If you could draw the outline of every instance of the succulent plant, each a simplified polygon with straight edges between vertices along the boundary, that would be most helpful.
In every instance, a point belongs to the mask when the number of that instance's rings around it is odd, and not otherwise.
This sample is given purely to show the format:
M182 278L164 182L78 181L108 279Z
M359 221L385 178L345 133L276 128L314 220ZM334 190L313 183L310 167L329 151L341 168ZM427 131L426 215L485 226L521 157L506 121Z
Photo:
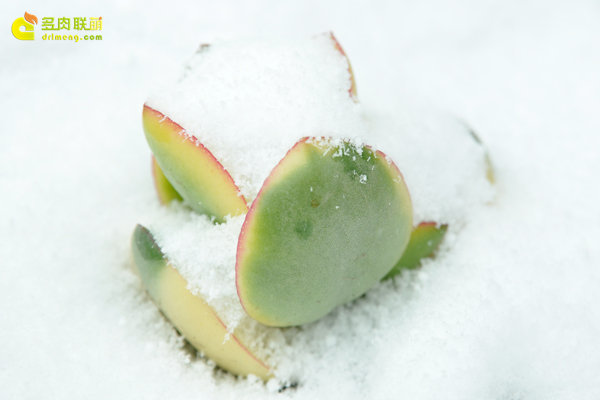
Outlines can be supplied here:
M272 169L255 198L249 197L250 205L222 161L190 131L160 110L145 103L142 116L144 132L152 153L152 173L157 195L161 205L180 200L197 213L207 215L216 223L222 223L230 216L244 216L245 220L238 237L235 268L237 292L241 304L249 316L268 326L282 327L304 324L317 320L338 306L359 297L381 280L392 278L404 270L417 268L423 259L434 255L445 235L449 225L426 221L414 227L411 199L402 175L392 160L380 151L362 143L339 137L305 137L298 140ZM132 248L134 264L148 293L164 314L190 343L226 370L239 375L256 375L265 380L272 376L271 370L234 331L231 340L223 342L228 329L213 308L200 296L191 293L186 282L161 249L148 229L138 225L133 233ZM349 74L348 95L342 94L346 100L357 101L356 83L349 60L336 38L328 32L332 50L344 56ZM491 165L488 160L488 178L492 179ZM209 46L203 45L200 50L207 53Z

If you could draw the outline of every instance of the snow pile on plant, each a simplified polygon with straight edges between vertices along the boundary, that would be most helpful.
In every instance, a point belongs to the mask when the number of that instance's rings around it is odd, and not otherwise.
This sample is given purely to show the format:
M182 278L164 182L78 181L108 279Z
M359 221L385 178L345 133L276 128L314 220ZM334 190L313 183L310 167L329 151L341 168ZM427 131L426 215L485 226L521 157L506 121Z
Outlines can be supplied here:
M349 100L350 77L347 61L343 54L335 50L330 34L319 34L308 40L287 41L282 39L223 41L201 46L187 62L177 83L171 83L155 91L145 103L151 107L160 111L182 126L208 148L230 173L244 196L250 201L254 199L266 177L296 141L305 136L332 136L355 138L364 132L364 124L354 102Z

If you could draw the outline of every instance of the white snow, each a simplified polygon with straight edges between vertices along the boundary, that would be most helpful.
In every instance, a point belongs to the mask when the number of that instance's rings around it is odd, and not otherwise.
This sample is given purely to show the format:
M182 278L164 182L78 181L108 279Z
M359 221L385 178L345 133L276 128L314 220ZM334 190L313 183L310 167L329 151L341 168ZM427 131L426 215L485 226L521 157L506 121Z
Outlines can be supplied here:
M232 176L242 193L249 202L253 200L270 172L292 146L304 136L316 136L356 137L366 130L357 106L348 93L351 83L347 60L335 47L335 43L329 33L325 32L301 39L266 38L250 40L222 41L203 47L188 60L177 82L166 82L159 86L145 103L163 113L186 129L186 133L192 135L210 150Z
M28 11L40 16L103 15L104 40L93 43L18 42L7 32L0 36L4 57L0 65L4 111L0 133L0 254L4 262L0 284L0 398L261 399L265 398L426 399L595 399L600 397L600 306L600 246L600 191L597 186L600 141L599 8L593 0L573 3L548 1L368 2L356 4L309 1L294 4L263 0L257 3L211 2L195 5L147 1L107 2L96 8L58 0L49 5L30 4ZM350 57L356 75L359 99L377 113L391 116L404 105L422 104L425 110L442 110L471 124L489 150L496 172L498 194L492 203L461 215L461 229L450 233L437 259L426 263L421 270L375 288L362 299L307 327L286 331L279 371L298 380L300 386L276 394L279 384L234 379L187 352L177 334L148 299L128 266L130 235L136 223L153 220L160 212L151 183L149 155L140 124L141 105L160 76L176 76L181 63L199 43L220 39L291 34L300 37L332 29ZM6 2L0 7L8 22L24 14L21 3ZM286 357L288 349L307 349L298 360ZM403 170L410 185L409 167L390 154ZM424 218L428 192L421 193ZM447 210L462 210L464 205L452 203ZM416 126L428 125L418 117Z
M433 221L461 227L476 206L493 202L496 190L487 177L486 151L485 144L478 143L471 133L471 128L457 117L440 110L428 109L414 101L411 103L399 104L390 111L383 108L370 110L367 104L365 113L370 121L369 137L373 145L384 152L399 168L409 189L413 206L415 224L425 221Z

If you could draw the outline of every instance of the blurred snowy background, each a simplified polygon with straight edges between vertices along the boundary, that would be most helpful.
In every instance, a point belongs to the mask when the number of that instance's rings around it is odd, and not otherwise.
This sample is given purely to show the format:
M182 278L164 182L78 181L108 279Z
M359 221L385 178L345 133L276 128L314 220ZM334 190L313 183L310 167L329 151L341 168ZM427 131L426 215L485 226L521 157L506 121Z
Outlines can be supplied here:
M296 2L209 2L107 1L95 6L72 1L3 2L0 64L3 113L0 122L0 279L0 399L132 399L283 398L464 399L600 399L600 188L600 4L596 1L432 1ZM425 267L416 290L405 293L396 310L390 310L389 329L364 333L350 362L332 350L315 360L315 380L283 393L273 393L259 383L216 377L203 361L191 361L171 327L162 320L127 267L129 235L140 216L155 208L147 148L140 125L141 105L157 80L173 75L200 43L249 35L307 35L332 29L353 62L361 102L389 108L399 101L417 101L463 116L477 131L491 152L497 175L498 199L494 205L477 212L442 261ZM26 42L13 39L9 27L25 10L39 16L103 16L104 25L102 42ZM361 340L370 350L361 354Z

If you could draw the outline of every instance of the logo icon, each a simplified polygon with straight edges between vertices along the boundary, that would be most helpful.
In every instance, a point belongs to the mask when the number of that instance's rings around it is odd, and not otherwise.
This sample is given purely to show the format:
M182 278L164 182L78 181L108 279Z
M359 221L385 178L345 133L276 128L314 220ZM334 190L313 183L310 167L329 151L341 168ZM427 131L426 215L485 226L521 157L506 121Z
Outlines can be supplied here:
M35 15L25 12L24 17L17 18L12 25L12 33L15 38L21 40L34 40L34 24L38 24L38 19Z

